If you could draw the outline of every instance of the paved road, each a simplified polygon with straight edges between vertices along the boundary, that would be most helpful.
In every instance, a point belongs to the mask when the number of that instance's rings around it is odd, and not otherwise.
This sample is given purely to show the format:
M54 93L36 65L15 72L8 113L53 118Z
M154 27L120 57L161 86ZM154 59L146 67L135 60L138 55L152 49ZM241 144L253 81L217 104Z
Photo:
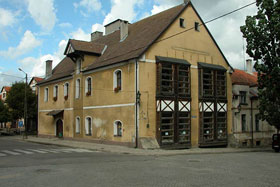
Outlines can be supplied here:
M0 153L7 155L0 157L0 186L18 186L35 187L52 186L63 187L80 186L84 187L91 186L243 186L275 186L280 187L280 154L272 152L252 153L218 154L186 155L170 156L137 156L122 154L115 154L98 152L82 149L83 150L36 144L18 141L4 137L0 137ZM32 154L27 154L16 150L20 150L32 152ZM16 153L20 155L11 155L7 150ZM33 150L40 150L47 153L40 153Z

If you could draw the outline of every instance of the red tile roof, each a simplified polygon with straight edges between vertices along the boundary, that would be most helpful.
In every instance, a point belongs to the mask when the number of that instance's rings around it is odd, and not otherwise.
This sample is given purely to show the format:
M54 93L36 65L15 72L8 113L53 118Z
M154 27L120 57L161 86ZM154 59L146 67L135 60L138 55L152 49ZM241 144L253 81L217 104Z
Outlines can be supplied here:
M234 69L234 71L231 77L232 77L232 84L235 85L244 85L253 86L257 86L258 82L257 84L257 74L255 72L252 74L248 73L245 71L237 69Z
M43 80L43 78L37 77L33 77L34 79L37 83Z

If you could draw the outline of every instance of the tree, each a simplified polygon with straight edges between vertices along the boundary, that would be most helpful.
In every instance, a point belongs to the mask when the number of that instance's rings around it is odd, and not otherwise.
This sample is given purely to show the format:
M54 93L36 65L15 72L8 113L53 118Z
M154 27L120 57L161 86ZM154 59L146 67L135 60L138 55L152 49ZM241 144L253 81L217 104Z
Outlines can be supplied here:
M256 3L258 10L257 15L253 16L248 16L246 19L245 25L241 27L241 32L243 33L243 37L246 38L247 44L247 52L249 56L253 58L256 62L254 67L258 73L259 108L260 112L260 116L262 120L266 120L270 125L275 126L279 131L280 127L280 56L279 58L280 50L279 42L280 38L280 0L257 0Z
M25 87L25 83L21 82L18 82L13 84L7 96L6 103L7 103L10 110L12 120L15 120L20 119L24 117L24 107ZM34 94L29 86L27 86L27 118L34 118L37 114L37 98L35 94Z
M8 109L8 107L4 104L2 100L0 100L0 123L5 123L9 121L10 121L10 115Z

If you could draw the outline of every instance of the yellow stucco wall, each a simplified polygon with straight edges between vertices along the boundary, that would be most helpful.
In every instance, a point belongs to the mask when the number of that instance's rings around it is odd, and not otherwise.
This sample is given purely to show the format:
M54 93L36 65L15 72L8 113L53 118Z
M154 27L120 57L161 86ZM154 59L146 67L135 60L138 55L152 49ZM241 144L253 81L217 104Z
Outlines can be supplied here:
M200 62L224 66L227 70L231 69L228 65L204 26L201 25L199 32L192 29L195 22L203 23L201 21L193 9L189 6L159 39L155 44L153 44L145 54L146 63L143 63L140 67L140 73L146 76L141 76L140 87L141 92L149 91L150 98L148 106L150 107L149 114L152 129L156 132L155 126L156 106L155 102L156 78L156 70L155 57L158 56L169 57L173 58L184 59L191 63L191 95L192 99L191 106L191 117L192 115L191 124L191 138L192 146L197 146L199 138L199 116L198 85L198 74L197 63ZM232 134L232 114L231 110L232 106L231 100L232 96L231 87L231 77L228 70L227 74L227 95L228 99L227 112L227 120L228 134ZM186 23L186 27L181 29L179 22L179 18L184 18ZM140 134L148 136L148 133L145 134L145 129L142 129ZM149 81L146 75L145 72L149 72ZM148 102L144 98L142 98L144 103ZM140 126L144 126L144 121ZM177 35L176 34L180 32L184 32ZM142 105L141 108L143 110Z

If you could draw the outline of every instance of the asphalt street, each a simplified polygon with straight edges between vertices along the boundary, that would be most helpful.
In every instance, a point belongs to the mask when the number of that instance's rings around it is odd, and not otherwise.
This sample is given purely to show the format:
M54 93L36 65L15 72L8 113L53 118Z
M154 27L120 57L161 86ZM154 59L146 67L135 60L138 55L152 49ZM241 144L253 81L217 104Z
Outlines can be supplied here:
M38 187L42 186L66 187L79 186L83 187L92 186L242 186L263 187L280 186L280 153L268 152L237 153L217 154L180 155L174 156L138 156L126 154L118 154L99 152L88 150L30 143L8 138L0 136L0 186L7 187Z

